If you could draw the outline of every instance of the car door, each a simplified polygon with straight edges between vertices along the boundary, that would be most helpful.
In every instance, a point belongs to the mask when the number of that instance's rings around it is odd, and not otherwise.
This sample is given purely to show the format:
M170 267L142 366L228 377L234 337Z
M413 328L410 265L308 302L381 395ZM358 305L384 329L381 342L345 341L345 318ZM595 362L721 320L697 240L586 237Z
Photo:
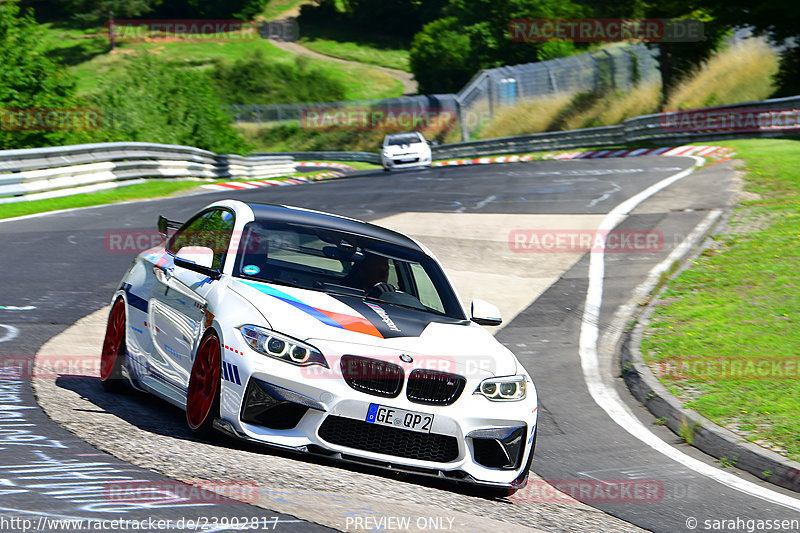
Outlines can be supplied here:
M157 287L150 302L150 332L157 355L151 359L150 374L154 382L153 386L181 403L184 402L195 351L204 329L207 296L218 282L207 276L179 266L173 266L170 261L167 266L156 270ZM167 251L173 258L184 247L208 247L213 251L212 269L221 271L234 226L234 214L225 208L213 208L200 214L189 221L175 234L168 244Z

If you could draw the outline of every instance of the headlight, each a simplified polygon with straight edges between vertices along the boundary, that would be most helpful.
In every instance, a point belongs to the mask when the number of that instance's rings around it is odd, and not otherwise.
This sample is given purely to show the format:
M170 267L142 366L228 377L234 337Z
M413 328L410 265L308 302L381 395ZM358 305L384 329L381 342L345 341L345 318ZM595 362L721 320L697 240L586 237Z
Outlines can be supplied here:
M328 364L321 352L312 346L262 327L251 325L243 325L239 329L246 343L254 350L262 354L288 362L299 366L320 365L328 368Z
M481 382L480 386L475 390L474 394L480 394L493 401L518 401L523 400L526 396L526 385L525 376L518 375L514 376L487 379Z

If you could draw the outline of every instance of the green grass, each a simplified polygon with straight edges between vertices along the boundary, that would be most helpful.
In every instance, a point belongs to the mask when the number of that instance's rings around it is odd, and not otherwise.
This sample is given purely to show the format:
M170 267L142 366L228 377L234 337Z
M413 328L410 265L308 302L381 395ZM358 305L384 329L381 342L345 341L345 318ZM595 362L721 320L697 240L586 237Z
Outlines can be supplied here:
M0 204L0 219L74 208L102 205L137 200L158 198L172 196L186 193L204 184L211 183L222 183L232 181L250 181L249 179L233 180L224 179L208 181L186 180L151 180L141 184L126 186L111 190L80 194L65 197L7 204ZM320 174L334 169L322 169L314 172L300 173L285 177L270 178L276 180L283 180L289 178L303 177L312 178ZM347 164L359 170L373 170L381 167L368 163L358 162L331 161Z
M300 42L305 47L318 53L337 58L410 72L409 51L405 49L379 48L370 44L354 42L347 42L318 38L303 38Z
M258 38L216 42L208 41L166 42L120 42L115 51L110 52L105 30L101 28L78 30L59 25L47 24L44 36L48 55L61 57L71 73L75 75L79 94L88 94L96 91L103 76L113 77L121 68L126 56L147 53L151 53L165 60L184 65L188 68L210 68L218 61L230 61L248 56L255 50L261 50L268 59L277 62L294 63L296 55L279 49L264 39ZM401 96L403 92L402 83L385 73L366 65L362 66L309 58L309 64L343 82L346 89L345 100L376 99Z
M271 20L279 18L286 13L298 7L303 4L312 3L308 0L270 0L265 7L262 13L263 17L268 20Z
M682 370L662 378L667 386L701 414L751 440L770 447L794 460L800 460L800 374L798 355L800 351L800 199L800 140L760 140L725 141L720 144L733 147L746 163L746 190L761 196L737 208L727 231L714 237L717 246L703 252L691 267L669 283L665 292L660 295L641 347L645 358L658 374L667 364ZM756 374L752 368L766 368Z
M198 187L200 183L196 181L182 180L153 180L145 183L127 186L109 190L57 198L7 204L0 204L0 219L73 208L93 206L127 201L163 197L179 194Z
M354 161L338 161L316 160L319 161L331 163L338 163L347 165L357 170L373 170L381 168L382 166L366 162ZM302 161L297 161L298 165L302 166Z

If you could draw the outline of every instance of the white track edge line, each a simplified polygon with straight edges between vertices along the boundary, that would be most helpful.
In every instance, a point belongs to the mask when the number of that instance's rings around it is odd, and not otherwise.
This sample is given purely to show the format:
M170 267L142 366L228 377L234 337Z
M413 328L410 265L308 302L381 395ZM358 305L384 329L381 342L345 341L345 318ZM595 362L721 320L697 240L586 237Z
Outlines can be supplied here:
M603 293L604 269L604 251L590 252L589 281L580 331L579 352L584 379L592 399L611 419L633 436L660 453L698 473L741 492L800 512L800 500L774 491L720 470L688 455L661 440L630 412L615 390L605 385L600 371L597 345L599 333L598 323ZM656 183L618 205L604 217L597 231L601 232L613 229L621 219L647 198L692 173L694 169L704 163L704 158L690 155L696 161L695 165Z

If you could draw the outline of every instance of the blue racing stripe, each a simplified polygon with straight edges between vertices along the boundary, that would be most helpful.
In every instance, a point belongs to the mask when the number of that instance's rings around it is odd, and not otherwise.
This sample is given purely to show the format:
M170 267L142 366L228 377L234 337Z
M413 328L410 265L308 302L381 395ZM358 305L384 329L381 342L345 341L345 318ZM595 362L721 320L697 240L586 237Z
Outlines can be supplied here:
M127 284L123 284L122 288L126 294L128 304L133 307L145 313L149 312L148 311L148 301L144 299L139 296L132 293L130 284L126 283Z
M340 328L345 329L342 325L332 319L317 309L300 301L288 294L267 285L240 280L239 281L263 293L290 304L319 320L327 325Z

